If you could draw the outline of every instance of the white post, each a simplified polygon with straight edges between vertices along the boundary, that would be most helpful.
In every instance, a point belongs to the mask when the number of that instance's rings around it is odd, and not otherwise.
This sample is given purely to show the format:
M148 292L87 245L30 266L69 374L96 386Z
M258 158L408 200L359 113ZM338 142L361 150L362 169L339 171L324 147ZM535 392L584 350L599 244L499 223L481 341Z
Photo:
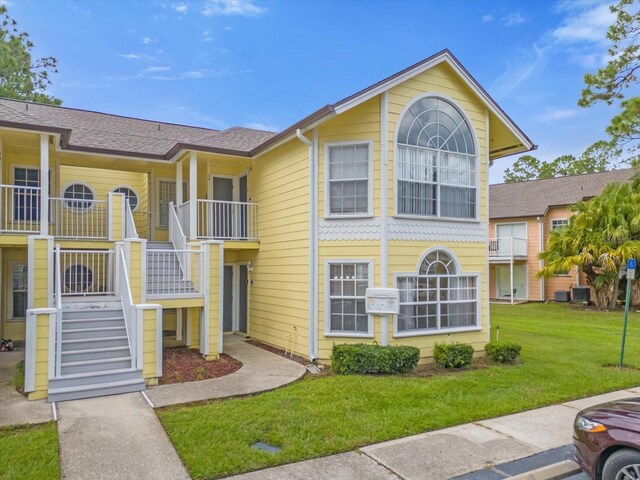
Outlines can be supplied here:
M514 266L513 257L511 257L510 264L510 292L511 304L515 303L514 302L514 296L513 292L514 288L514 274L513 270Z
M189 210L190 224L189 239L194 241L197 237L197 153L192 151L190 155L189 174Z
M181 341L183 340L183 336L182 332L183 328L183 309L181 308L177 308L176 311L176 339L177 341Z
M178 160L176 163L176 196L175 203L176 207L182 206L183 194L183 169L182 160Z
M45 134L40 134L40 186L41 190L40 195L40 233L43 237L48 235L49 205L49 136Z

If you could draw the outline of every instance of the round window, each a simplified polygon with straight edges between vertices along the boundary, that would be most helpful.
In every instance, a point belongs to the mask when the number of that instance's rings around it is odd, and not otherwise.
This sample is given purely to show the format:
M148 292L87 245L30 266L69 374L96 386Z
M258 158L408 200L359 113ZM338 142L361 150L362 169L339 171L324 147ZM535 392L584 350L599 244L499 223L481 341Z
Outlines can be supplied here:
M135 192L131 188L125 187L119 187L114 190L114 193L124 194L126 199L129 203L131 210L135 210L138 204L138 198Z
M82 211L88 210L93 205L94 196L91 190L88 186L81 184L71 184L65 190L63 196L65 198L65 202L68 207L75 210Z
M90 290L93 284L93 272L88 266L76 264L67 268L64 273L64 283L66 291L73 293L77 293L86 292Z

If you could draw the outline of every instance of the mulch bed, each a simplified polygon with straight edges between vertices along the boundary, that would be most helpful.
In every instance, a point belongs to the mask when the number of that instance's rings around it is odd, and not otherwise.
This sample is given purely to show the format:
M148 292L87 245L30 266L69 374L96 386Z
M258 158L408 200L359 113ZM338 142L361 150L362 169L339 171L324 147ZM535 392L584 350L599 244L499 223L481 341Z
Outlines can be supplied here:
M306 366L310 363L307 359L298 355L294 354L285 353L284 350L261 342L253 339L250 339L245 342L268 351Z
M163 348L163 375L159 380L159 384L169 384L203 380L208 379L221 377L235 372L241 368L242 363L232 358L227 355L221 354L219 360L206 361L199 352L183 347Z

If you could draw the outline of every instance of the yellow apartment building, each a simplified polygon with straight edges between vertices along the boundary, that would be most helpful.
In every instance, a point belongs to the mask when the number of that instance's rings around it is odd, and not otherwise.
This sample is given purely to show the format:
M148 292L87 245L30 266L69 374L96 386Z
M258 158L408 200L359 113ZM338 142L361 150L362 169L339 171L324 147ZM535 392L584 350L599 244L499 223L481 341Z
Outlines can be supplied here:
M162 349L167 340L194 348L211 360L224 351L227 335L241 334L319 362L330 362L332 344L354 341L420 347L422 361L430 360L434 343L454 339L472 344L480 353L489 336L489 165L501 157L531 150L534 145L449 51L444 50L340 101L324 107L279 133L235 127L220 131L4 99L0 99L0 198L1 336L25 341L26 390L31 398L62 400L144 389L162 376Z

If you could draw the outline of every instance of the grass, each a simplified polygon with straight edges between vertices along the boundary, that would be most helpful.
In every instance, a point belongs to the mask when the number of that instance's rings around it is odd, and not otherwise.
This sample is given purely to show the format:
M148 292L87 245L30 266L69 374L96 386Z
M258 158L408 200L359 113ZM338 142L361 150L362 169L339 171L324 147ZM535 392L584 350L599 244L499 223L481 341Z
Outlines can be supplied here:
M0 428L0 479L6 480L13 479L35 479L42 480L59 478L60 472L58 454L58 443L57 430L54 422L32 426L13 426Z
M8 383L15 387L18 392L23 393L24 391L25 365L24 361L21 361L16 364L14 378Z
M640 384L640 314L631 314L625 356L630 368L621 370L605 366L618 363L623 314L574 310L562 304L492 305L492 326L500 326L500 340L517 340L523 347L521 364L514 366L499 366L428 378L381 376L339 376L311 377L275 391L251 397L217 401L197 406L168 408L157 412L162 423L193 478L200 479L219 477L351 450L369 444L454 425L503 415ZM282 451L276 455L251 448L257 440L281 447Z

